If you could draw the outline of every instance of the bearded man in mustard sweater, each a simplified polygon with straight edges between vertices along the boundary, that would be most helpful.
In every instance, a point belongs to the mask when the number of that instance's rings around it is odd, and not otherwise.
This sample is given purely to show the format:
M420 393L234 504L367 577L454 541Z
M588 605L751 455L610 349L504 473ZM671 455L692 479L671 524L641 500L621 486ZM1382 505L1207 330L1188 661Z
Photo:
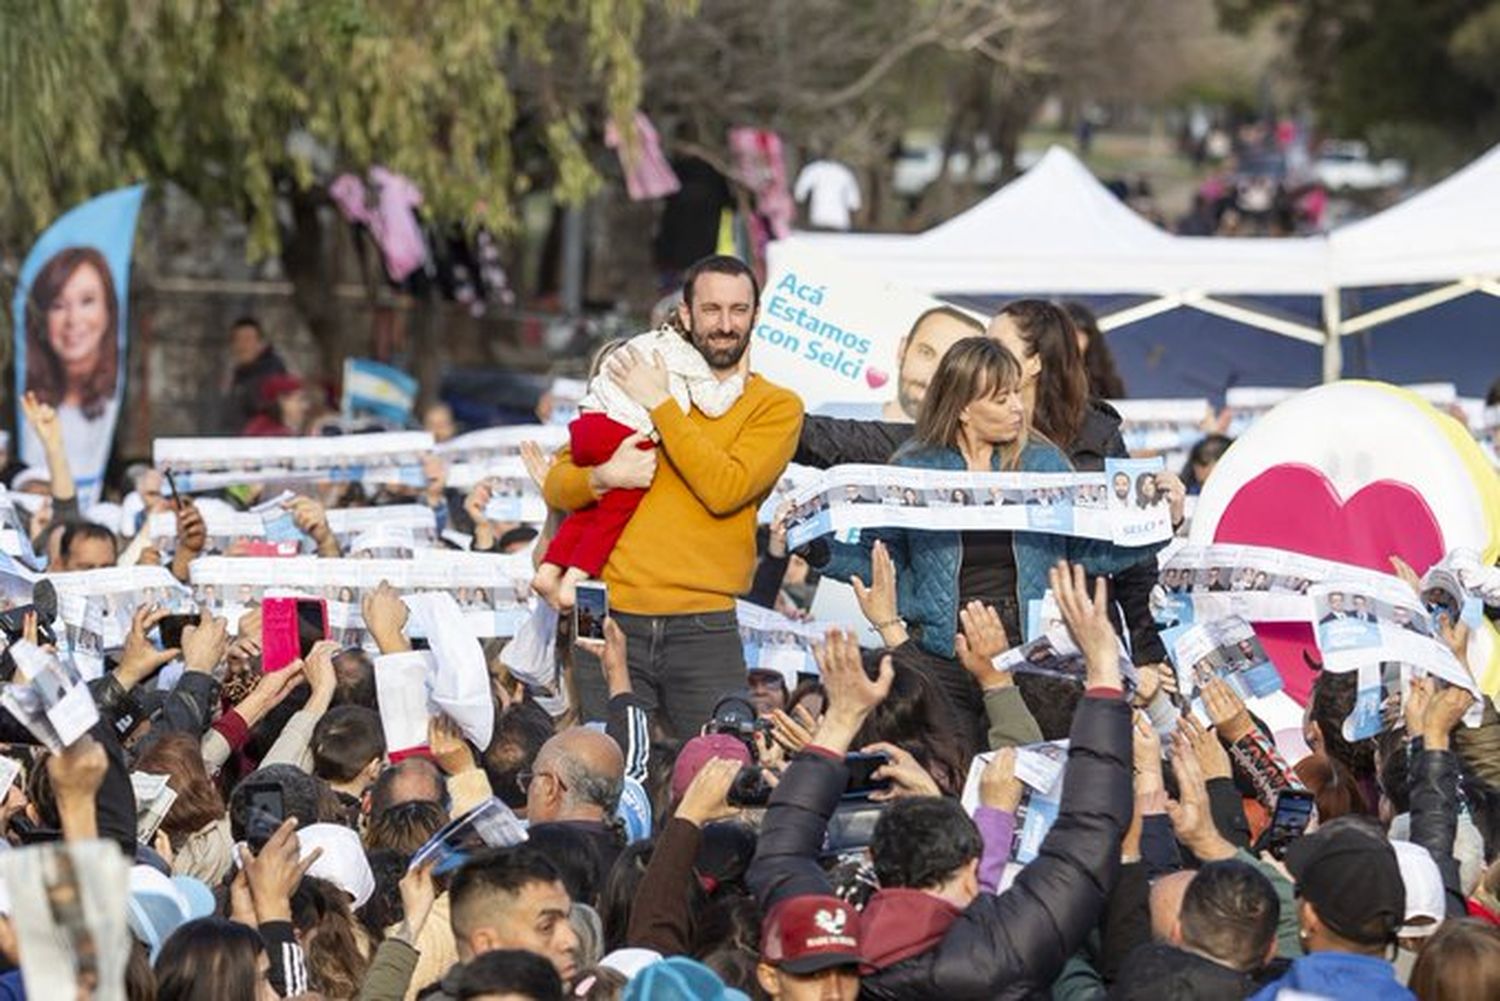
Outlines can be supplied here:
M792 457L800 432L803 410L799 396L750 372L748 351L758 311L759 285L749 267L733 257L713 256L696 263L685 276L679 321L717 379L744 378L743 394L723 415L710 418L694 407L685 414L670 394L667 370L660 360L621 349L610 357L606 370L624 392L649 412L659 440L658 448L643 448L639 434L626 440L608 461L592 467L576 466L565 449L551 468L542 491L549 505L568 512L590 504L611 489L649 488L610 555L601 575L609 590L610 616L626 635L631 688L663 731L681 739L695 735L723 694L746 687L746 670L735 611L735 598L749 589L756 561L757 511ZM602 718L609 695L601 672L581 662L574 674L584 720Z

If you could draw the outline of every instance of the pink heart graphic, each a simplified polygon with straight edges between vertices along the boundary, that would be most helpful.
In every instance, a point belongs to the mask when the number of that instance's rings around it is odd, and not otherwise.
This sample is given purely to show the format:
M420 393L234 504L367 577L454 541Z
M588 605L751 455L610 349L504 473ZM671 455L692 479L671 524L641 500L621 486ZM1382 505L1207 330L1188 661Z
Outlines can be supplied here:
M1227 505L1215 532L1214 542L1267 546L1392 573L1389 556L1401 556L1419 575L1441 559L1446 550L1441 529L1421 494L1410 485L1385 479L1366 485L1345 502L1321 470L1302 464L1281 464L1267 470L1245 484ZM1282 675L1286 692L1301 704L1307 702L1313 675L1306 665L1304 653L1318 661L1318 651L1311 626L1306 623L1255 623L1255 631Z
M885 385L889 380L889 375L882 369L872 366L868 366L865 371L865 379L868 386L872 389L878 389Z

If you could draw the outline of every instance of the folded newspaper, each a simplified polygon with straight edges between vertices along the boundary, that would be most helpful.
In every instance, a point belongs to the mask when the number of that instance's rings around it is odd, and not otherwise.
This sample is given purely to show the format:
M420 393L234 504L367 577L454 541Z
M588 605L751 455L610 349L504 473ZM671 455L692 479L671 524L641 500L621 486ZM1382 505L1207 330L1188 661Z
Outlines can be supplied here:
M492 797L451 822L436 833L412 856L408 869L415 869L430 862L434 867L434 875L443 875L460 867L473 854L483 849L511 847L527 840L526 826L503 801Z
M70 662L25 640L18 640L7 648L16 665L15 680L0 687L0 704L9 712L41 743L54 752L65 749L90 730L99 720L97 708L85 682Z

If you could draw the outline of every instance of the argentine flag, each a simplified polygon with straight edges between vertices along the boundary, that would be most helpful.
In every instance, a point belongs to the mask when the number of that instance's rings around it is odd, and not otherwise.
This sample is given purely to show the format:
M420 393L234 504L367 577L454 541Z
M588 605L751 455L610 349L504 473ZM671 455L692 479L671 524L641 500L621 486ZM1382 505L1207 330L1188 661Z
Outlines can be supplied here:
M351 358L345 361L343 376L342 412L347 419L360 414L369 414L398 425L405 423L412 413L418 389L418 380L399 369L367 359Z

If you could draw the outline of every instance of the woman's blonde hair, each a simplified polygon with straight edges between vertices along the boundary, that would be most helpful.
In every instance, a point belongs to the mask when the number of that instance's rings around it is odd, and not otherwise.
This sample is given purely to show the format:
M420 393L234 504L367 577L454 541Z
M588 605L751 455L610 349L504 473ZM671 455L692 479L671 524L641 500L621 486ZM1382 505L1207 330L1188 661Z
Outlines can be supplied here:
M971 403L1003 391L1018 391L1023 380L1019 361L998 341L988 337L971 337L959 340L951 346L942 359L930 381L916 424L912 444L924 448L948 448L957 446L964 409ZM1000 447L1001 469L1016 469L1031 430L1025 425L1015 442Z

